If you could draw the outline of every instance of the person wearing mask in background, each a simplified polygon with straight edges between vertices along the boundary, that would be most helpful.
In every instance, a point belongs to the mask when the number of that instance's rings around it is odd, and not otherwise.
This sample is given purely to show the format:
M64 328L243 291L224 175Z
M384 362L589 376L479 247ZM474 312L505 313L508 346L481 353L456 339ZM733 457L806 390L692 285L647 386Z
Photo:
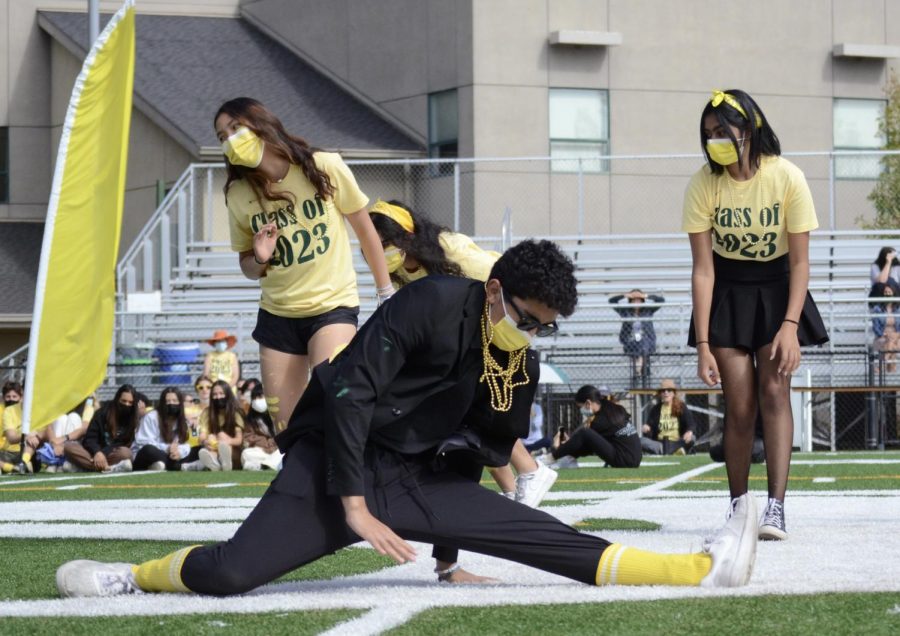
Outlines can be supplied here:
M139 471L147 470L154 471L179 471L183 462L195 460L199 457L199 448L191 458L192 449L189 444L189 428L184 412L183 395L177 387L172 386L162 389L156 408L145 414L141 421L132 445L133 463L134 470Z
M255 389L261 385L261 381L255 378L249 378L244 381L236 394L239 398L239 403L241 408L241 412L246 416L250 414L251 410L251 403Z
M567 456L576 458L596 455L610 467L619 468L636 468L640 466L642 456L640 439L627 411L621 406L609 400L609 395L603 395L597 387L585 385L576 392L575 401L584 420L584 424L570 435L562 431L556 431L550 453L545 461L555 461Z
M250 411L245 420L244 441L244 448L241 454L241 461L242 469L254 471L265 469L279 470L283 458L274 439L274 426L268 413L263 386L258 382L253 386L250 402Z
M14 472L21 460L21 402L23 394L23 388L20 382L9 380L4 383L2 389L3 404L0 408L0 424L2 424L2 435L0 435L0 469L4 474ZM6 433L8 425L10 433Z
M198 453L200 468L195 463L185 464L182 470L199 470L203 468L214 471L231 471L236 463L239 466L243 437L244 421L239 405L227 383L221 380L212 383L210 406L200 415L200 441L201 447Z
M212 337L206 341L212 348L205 356L204 361L203 376L214 381L223 380L233 387L237 385L240 375L240 367L238 358L235 352L231 351L237 340L236 336L230 334L225 330L215 330Z
M64 453L68 462L83 471L98 472L130 472L133 466L131 448L138 422L136 403L136 392L133 386L125 384L118 388L113 399L105 404L95 412L81 441L69 441L64 444Z

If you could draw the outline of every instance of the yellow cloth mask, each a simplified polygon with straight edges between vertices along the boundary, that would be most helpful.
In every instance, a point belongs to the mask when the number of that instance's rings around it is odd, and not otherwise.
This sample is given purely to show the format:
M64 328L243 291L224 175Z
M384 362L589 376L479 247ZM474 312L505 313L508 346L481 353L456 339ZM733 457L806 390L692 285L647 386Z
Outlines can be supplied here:
M723 166L727 166L738 162L739 158L739 154L731 140L727 138L709 139L706 144L707 151L712 161ZM742 152L744 139L739 137L740 148Z
M258 167L262 161L264 148L264 143L253 131L246 127L241 127L224 141L222 145L223 153L231 164L253 168Z
M531 334L519 329L516 324L508 314L503 296L503 292L501 287L501 303L504 313L504 317L498 324L492 324L492 328L491 343L500 349L509 352L516 351L528 347L531 342Z
M405 252L395 247L391 247L384 250L384 256L388 272L392 273L401 267L405 259Z

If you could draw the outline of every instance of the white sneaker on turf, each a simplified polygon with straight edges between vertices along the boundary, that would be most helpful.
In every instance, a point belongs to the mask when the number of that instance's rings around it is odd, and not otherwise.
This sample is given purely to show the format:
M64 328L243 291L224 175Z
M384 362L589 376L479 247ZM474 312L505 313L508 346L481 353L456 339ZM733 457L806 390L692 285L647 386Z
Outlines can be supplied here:
M46 473L52 474L57 472L59 468L55 465L45 465L44 470L45 474Z
M204 471L205 467L200 460L195 460L195 461L183 463L180 467L181 471Z
M219 444L217 452L220 465L222 471L231 471L233 467L232 464L232 447L228 445Z
M131 472L133 467L131 460L125 459L110 467L105 471L102 472L108 473L112 473Z
M125 563L104 563L87 560L76 560L65 563L56 570L56 581L59 594L63 597L97 597L144 593L135 582L133 572L133 565Z
M759 531L758 536L760 540L786 540L787 536L784 513L783 502L773 498L769 498L766 508L760 521Z
M552 470L544 464L538 463L538 469L529 473L521 473L517 476L516 485L515 500L527 506L534 508L538 507L543 498L553 485L558 477L557 471Z
M704 546L704 550L712 557L712 567L701 583L701 587L735 587L745 585L749 582L755 560L757 541L757 509L755 500L749 492L732 501L732 512L724 527Z
M150 464L147 469L149 471L164 471L166 467L164 461L157 461Z
M247 462L242 464L242 469L245 471L262 471L262 464L259 462Z
M69 473L82 472L78 467L67 460L65 460L61 468L63 473Z
M221 465L217 456L212 453L206 448L202 448L199 452L199 461L201 462L202 466L211 471L218 471L222 469Z
M578 462L576 458L567 455L560 458L554 463L549 467L556 469L565 469L578 468Z
M515 501L516 499L516 492L514 491L501 491L499 494L508 499Z

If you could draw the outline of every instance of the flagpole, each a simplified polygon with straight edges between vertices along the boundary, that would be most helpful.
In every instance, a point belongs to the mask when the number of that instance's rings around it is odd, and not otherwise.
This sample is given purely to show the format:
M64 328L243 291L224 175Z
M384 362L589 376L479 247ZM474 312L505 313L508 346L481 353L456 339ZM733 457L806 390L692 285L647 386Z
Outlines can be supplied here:
M88 12L89 34L89 38L87 46L87 50L90 51L99 34L99 0L88 0Z

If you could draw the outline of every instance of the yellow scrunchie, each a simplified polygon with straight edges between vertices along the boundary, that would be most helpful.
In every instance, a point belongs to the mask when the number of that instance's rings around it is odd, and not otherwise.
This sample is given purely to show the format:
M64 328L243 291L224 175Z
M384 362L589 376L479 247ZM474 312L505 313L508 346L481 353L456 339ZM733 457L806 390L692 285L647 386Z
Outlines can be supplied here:
M713 107L718 107L723 101L730 106L739 112L745 119L749 119L745 111L738 101L734 97L729 94L715 88L712 92L712 96L710 102ZM754 113L756 116L756 123L757 127L762 127L762 120L758 113Z
M392 219L406 231L410 233L414 233L414 223L409 211L399 206L394 205L381 200L378 200L370 209L370 213L375 213L382 214Z

